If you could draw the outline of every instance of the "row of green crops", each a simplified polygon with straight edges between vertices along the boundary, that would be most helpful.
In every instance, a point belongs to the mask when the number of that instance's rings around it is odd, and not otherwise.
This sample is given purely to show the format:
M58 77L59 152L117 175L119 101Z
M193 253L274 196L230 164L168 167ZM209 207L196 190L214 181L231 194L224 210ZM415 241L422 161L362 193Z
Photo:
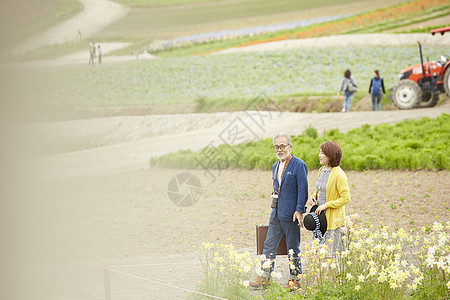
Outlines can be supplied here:
M344 70L350 68L360 88L358 93L364 95L368 93L369 83L375 69L379 69L384 80L386 88L390 88L397 82L399 72L407 66L420 63L418 47L345 47L294 49L248 53L242 53L161 59L115 64L108 64L108 56L104 56L104 66L89 67L86 59L86 66L48 69L18 69L10 72L8 80L12 81L9 85L26 98L30 98L33 102L81 107L161 104L182 104L191 103L200 98L216 101L227 100L251 100L262 92L272 99L282 96L308 94L334 95L339 88ZM448 53L449 48L437 47L424 47L424 56L434 60Z
M292 137L292 154L304 160L310 169L315 169L319 167L318 154L319 145L324 141L331 140L339 142L343 150L343 157L340 165L345 169L363 170L370 169L409 169L416 170L420 169L437 170L450 169L450 114L443 114L435 119L425 118L418 120L407 120L394 125L383 124L372 127L366 124L360 128L352 130L346 133L342 133L336 129L329 130L319 137L316 130L310 126L303 135ZM258 169L269 169L276 160L275 154L272 148L272 140L268 138L260 141L233 146L224 144L213 148L205 148L199 152L185 150L151 159L149 164L175 168L200 168L223 169L227 168Z

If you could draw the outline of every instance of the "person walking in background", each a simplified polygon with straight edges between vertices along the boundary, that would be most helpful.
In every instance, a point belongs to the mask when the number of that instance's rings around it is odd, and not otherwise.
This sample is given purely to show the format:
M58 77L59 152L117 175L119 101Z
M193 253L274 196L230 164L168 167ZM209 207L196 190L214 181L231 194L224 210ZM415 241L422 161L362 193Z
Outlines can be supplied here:
M340 168L340 164L342 156L342 151L341 147L338 143L331 141L326 141L319 146L319 161L322 166L319 170L316 185L316 189L307 202L308 206L318 205L315 213L318 217L321 213L325 213L327 222L327 231L320 241L321 245L331 239L330 251L333 255L335 251L343 250L341 227L344 226L345 206L351 199L347 177L344 171Z
M102 55L103 55L101 46L99 44L98 47L98 53L97 51L98 57L98 63L101 64L102 64Z
M382 92L385 96L385 89L384 85L383 78L381 78L379 74L379 70L374 70L375 75L371 80L369 89L369 93L371 93L372 99L372 110L375 111L375 101L377 104L377 110L380 111L381 109L381 104Z
M95 43L93 42L90 43L90 48L89 50L90 54L89 65L94 65L95 63L95 54L96 52Z
M298 275L302 273L301 263L299 258L300 248L300 228L303 224L302 215L305 211L305 206L308 196L308 185L307 178L308 170L305 162L291 154L292 145L290 136L283 133L278 133L273 139L273 145L278 161L272 166L272 176L273 186L271 212L267 234L261 259L261 273L254 282L248 283L253 287L261 287L270 285L271 275L275 264L275 260L278 246L283 235L286 235L287 250L289 248L288 258L292 263L292 267L289 268L290 273L288 283L286 287L295 288L299 285Z
M339 97L341 91L344 91L345 97L345 99L343 105L342 112L349 112L350 110L354 92L358 91L357 90L357 85L355 79L351 76L351 72L348 68L344 73L344 77L342 80L341 86L337 94L337 97Z

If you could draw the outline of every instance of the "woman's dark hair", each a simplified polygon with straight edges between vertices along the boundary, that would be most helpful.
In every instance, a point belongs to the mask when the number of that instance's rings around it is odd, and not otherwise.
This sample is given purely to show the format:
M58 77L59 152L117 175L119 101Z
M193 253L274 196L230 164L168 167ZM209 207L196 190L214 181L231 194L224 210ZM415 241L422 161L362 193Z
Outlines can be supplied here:
M374 71L376 75L376 80L378 81L380 77L379 72L379 70L376 70Z
M341 147L337 142L331 141L326 141L320 145L320 150L328 157L330 161L329 164L331 167L335 167L339 166L341 161L342 155L342 151Z
M350 78L351 76L351 72L348 68L344 73L344 75L346 78Z

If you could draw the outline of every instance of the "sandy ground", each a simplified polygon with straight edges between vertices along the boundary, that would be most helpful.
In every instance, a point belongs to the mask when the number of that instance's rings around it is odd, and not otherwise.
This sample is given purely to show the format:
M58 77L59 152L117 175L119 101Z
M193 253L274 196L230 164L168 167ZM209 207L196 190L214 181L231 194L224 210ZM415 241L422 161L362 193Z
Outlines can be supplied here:
M63 43L69 41L75 41L79 38L78 33L80 30L82 39L86 39L100 31L108 25L119 19L128 13L129 8L112 1L106 0L77 0L84 6L84 10L72 18L50 29L33 39L24 42L21 46L16 49L16 52L21 53L37 48L41 46Z
M46 297L33 299L104 299L104 266L112 266L110 275L112 299L183 299L190 294L177 288L195 289L195 284L201 277L199 260L201 242L232 243L240 252L247 251L256 259L255 224L268 224L271 181L269 171L210 170L214 177L202 170L187 170L147 168L139 170L42 182L37 186L27 186L37 202L28 204L31 217L26 219L27 233L41 243L28 248L35 250L27 265L23 267L26 273L45 280L36 280ZM351 188L352 200L346 208L349 213L358 212L362 222L377 225L379 221L392 227L399 226L406 228L428 225L435 221L442 222L450 218L450 186L448 171L435 172L431 171L371 171L367 172L347 171ZM171 202L167 193L169 181L181 172L188 172L199 179L202 187L201 196L193 206L180 207ZM276 270L287 274L286 257L280 256ZM311 242L311 233L303 230L301 248ZM310 190L315 182L317 170L311 170L308 177ZM279 282L283 283L287 277L283 277ZM189 189L182 189L185 194Z

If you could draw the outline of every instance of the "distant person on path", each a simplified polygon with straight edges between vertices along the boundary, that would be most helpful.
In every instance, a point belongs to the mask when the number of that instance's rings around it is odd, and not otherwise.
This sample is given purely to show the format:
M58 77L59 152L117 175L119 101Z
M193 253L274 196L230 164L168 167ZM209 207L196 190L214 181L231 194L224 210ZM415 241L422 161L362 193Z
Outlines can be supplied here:
M96 50L95 43L93 42L90 43L90 48L89 50L90 54L89 65L94 65L95 63Z
M371 93L372 97L372 110L375 111L375 101L376 99L377 106L377 110L380 111L381 109L381 104L382 92L385 96L385 89L384 85L383 78L381 78L379 74L379 70L374 70L375 75L371 80L369 89L369 93Z
M103 57L102 49L100 45L98 45L98 63L101 64L102 64L102 55Z
M295 288L299 286L298 275L302 273L301 263L299 258L300 248L300 226L303 226L302 214L305 212L305 206L308 196L308 185L307 178L308 170L305 162L291 154L292 145L290 136L283 133L278 133L273 139L273 145L278 161L272 166L272 176L273 184L271 212L267 234L261 259L261 272L254 282L248 283L253 287L262 287L270 285L271 275L274 268L277 248L284 233L286 236L287 249L289 249L288 259L292 262L288 283L286 287Z
M331 141L326 141L319 146L319 161L322 166L319 170L316 185L316 189L307 202L308 206L318 205L315 213L318 217L321 213L325 213L327 222L327 230L324 235L320 240L320 244L324 244L331 239L330 247L330 251L333 255L337 251L343 250L341 227L344 226L345 206L351 199L347 177L345 173L339 166L342 158L342 149L338 143Z
M348 68L344 73L344 77L342 80L341 86L337 94L337 97L339 97L341 91L344 91L345 97L345 99L343 105L342 112L349 112L350 110L354 92L358 91L357 90L357 85L355 79L351 76L351 72Z

